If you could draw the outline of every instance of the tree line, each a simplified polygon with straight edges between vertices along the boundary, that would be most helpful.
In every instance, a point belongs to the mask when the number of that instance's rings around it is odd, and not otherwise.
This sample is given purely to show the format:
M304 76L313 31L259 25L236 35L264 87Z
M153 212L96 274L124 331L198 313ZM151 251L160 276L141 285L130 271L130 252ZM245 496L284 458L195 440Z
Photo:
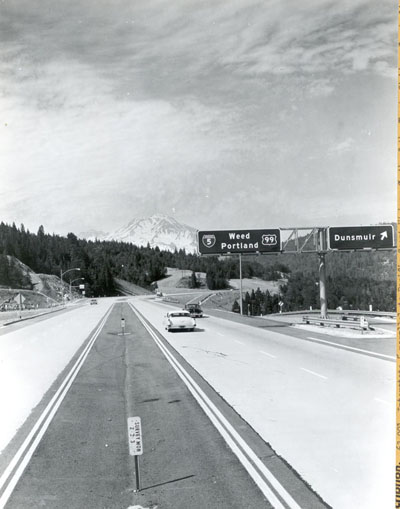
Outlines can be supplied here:
M80 272L71 272L64 277L66 282L79 277L83 277L87 296L111 296L117 293L114 278L121 278L144 288L151 288L152 283L166 276L167 267L172 267L207 273L207 282L212 289L226 288L228 284L226 277L229 270L223 270L224 263L215 258L201 258L193 254L188 254L183 250L172 252L162 251L158 248L139 247L129 243L113 241L86 241L69 232L66 237L58 235L45 233L43 225L39 227L37 233L32 233L22 225L18 228L15 224L10 225L0 222L0 254L5 255L0 260L0 285L27 288L31 286L28 279L18 279L17 272L13 271L9 257L15 257L37 273L53 274L58 276L73 268L80 267Z
M246 292L242 301L243 313L252 316L261 316L279 312L280 307L278 302L281 302L281 296L278 294L272 294L268 291L262 292L258 287L257 290L253 289L250 293ZM239 301L235 300L232 307L232 311L239 313L240 311L240 306Z
M339 276L335 278L328 276L327 281L327 300L329 309L368 310L371 305L373 310L386 311L396 311L396 285L394 280L382 280L372 281L364 276L360 278ZM268 291L262 292L259 288L246 293L243 299L243 313L256 316L280 312L279 302L282 302L282 311L293 311L318 309L320 304L319 293L319 283L309 275L297 271L289 277L286 283L281 284L279 294L271 295ZM236 300L232 307L232 311L240 313L240 305Z
M167 266L192 271L189 286L198 287L195 272L205 272L207 285L210 290L229 288L229 279L239 279L239 265L237 257L201 257L181 250L173 252L163 251L158 248L140 247L128 243L113 241L86 241L69 232L67 236L46 233L41 225L36 233L31 233L22 225L18 228L14 223L10 225L0 222L0 285L28 288L30 284L27 277L23 278L9 257L14 257L30 267L34 272L58 275L72 268L79 267L81 272L70 272L65 278L67 282L79 276L84 278L87 296L113 295L117 293L114 281L115 276L145 288L151 288L152 283L166 276ZM396 302L396 257L394 251L363 253L331 253L327 254L328 304L330 308L340 306L367 309L370 303L376 309L393 310ZM319 306L318 269L318 255L279 254L272 256L251 256L243 258L242 269L243 278L257 277L261 279L280 281L280 295L285 304L285 311ZM249 297L256 311L268 302L268 309L272 308L268 300L273 296L261 297L259 293L254 298L250 292Z

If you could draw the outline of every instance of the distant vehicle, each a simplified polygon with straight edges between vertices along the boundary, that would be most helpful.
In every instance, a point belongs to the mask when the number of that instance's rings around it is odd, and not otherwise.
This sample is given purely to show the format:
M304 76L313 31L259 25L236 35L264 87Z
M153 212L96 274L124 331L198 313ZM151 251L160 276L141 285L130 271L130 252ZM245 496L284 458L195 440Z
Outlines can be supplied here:
M158 290L156 293L156 296L161 297L163 296L163 293L162 292Z
M187 310L193 318L202 318L203 316L203 311L200 306L201 305L197 304L192 303L190 304L186 304L185 306L185 310Z
M189 312L185 310L178 311L172 311L168 312L165 316L164 321L165 328L168 332L174 330L184 330L193 331L196 326L196 322Z
M90 300L90 305L97 305L98 303L97 299L94 298Z

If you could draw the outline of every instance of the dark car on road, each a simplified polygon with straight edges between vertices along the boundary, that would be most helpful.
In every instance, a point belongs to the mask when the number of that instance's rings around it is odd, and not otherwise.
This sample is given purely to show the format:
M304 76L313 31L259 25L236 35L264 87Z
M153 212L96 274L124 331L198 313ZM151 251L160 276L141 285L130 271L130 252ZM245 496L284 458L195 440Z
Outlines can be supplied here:
M200 306L199 304L186 304L185 306L185 310L186 310L191 314L189 315L195 318L202 318L203 316L203 311Z

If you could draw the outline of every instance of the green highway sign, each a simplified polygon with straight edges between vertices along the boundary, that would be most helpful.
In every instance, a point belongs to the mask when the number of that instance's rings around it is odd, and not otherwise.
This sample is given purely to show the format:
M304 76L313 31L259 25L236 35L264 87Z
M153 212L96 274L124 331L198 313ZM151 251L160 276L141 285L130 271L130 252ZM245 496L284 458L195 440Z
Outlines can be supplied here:
M328 227L328 248L331 250L352 250L375 249L389 249L394 247L394 240L393 225L376 225L372 226L359 226L337 227Z
M233 230L201 231L198 232L198 252L203 255L212 254L245 254L268 253L276 253L281 251L281 240L280 229L270 229L266 230Z

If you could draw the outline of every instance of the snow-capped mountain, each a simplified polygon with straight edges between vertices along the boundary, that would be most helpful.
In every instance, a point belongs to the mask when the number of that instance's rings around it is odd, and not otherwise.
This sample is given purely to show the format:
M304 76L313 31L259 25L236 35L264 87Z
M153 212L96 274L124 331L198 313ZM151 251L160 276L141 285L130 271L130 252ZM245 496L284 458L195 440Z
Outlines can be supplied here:
M101 236L97 236L97 240L113 240L131 243L140 246L147 246L148 243L152 248L157 246L162 250L174 251L176 249L185 249L187 253L192 253L197 251L197 230L190 226L180 223L170 216L160 214L156 214L150 217L134 219L125 226L120 228L114 232Z

